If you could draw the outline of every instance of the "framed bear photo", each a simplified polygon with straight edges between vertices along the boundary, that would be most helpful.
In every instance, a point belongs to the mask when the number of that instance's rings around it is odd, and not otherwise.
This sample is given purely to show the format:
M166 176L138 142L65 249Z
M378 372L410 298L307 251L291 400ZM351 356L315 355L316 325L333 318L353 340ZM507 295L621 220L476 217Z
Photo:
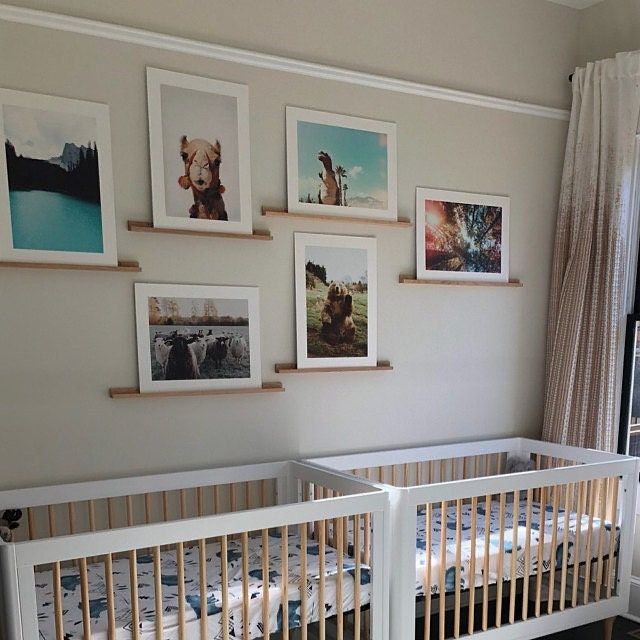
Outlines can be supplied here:
M397 221L397 190L396 123L388 122L286 106L287 177L288 212L301 214L318 213L339 217L355 217Z
M295 276L297 344L297 368L318 368L375 366L377 362L377 242L375 238L302 233L295 233Z
M252 233L248 86L147 67L147 83L153 218L154 226L159 227L230 233Z

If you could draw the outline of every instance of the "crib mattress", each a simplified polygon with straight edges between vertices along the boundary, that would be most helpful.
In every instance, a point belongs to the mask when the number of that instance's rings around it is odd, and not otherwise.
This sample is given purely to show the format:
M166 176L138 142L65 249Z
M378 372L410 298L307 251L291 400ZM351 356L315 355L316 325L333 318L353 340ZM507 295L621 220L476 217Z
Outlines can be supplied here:
M608 554L612 532L611 524L594 517L592 526L591 547L587 549L589 518L584 514L579 523L577 513L558 510L556 547L552 550L553 520L553 509L548 504L545 508L544 522L543 571L549 571L552 558L557 568L561 567L565 524L568 528L568 565L571 566L578 553L580 562L597 557L600 535L603 536L602 547L604 556ZM474 575L470 575L471 543L471 504L462 505L461 540L461 589L483 585L485 532L488 525L490 532L488 584L497 583L500 549L499 502L492 500L489 517L485 513L485 502L479 500L477 507L475 566ZM517 550L513 554L514 504L509 502L505 506L505 516L502 581L510 581L512 560L516 561L516 576L521 579L525 574L526 529L526 503L521 499L517 516ZM455 591L456 571L455 567L456 553L456 506L447 507L445 592ZM433 507L432 513L430 594L434 595L440 592L439 578L441 561L440 544L442 524L441 509ZM426 551L425 509L417 510L416 575L416 595L425 595ZM537 574L540 539L540 504L533 502L532 507L529 559L529 575ZM580 527L580 550L576 549L576 533ZM613 535L620 534L617 528Z
M200 618L203 613L200 592L198 547L184 549L186 639L200 640ZM222 595L220 577L220 543L209 543L206 548L207 579L208 583L206 610L209 640L222 639ZM179 640L176 552L171 550L161 553L163 609L163 640ZM241 541L228 540L227 561L228 570L229 632L231 637L243 638L242 589L242 564ZM143 640L155 639L155 607L153 557L139 552L137 560L140 618L140 635ZM61 570L61 583L64 612L64 638L68 640L83 639L80 577L78 569L74 567ZM262 624L262 545L259 537L249 539L249 630L251 638L263 637ZM96 640L106 640L108 628L104 563L88 565L92 638ZM131 638L131 604L129 590L129 559L113 560L114 599L116 610L117 640ZM269 535L269 624L272 634L282 628L281 575L281 538L277 535ZM53 578L51 570L36 573L36 589L41 640L55 640ZM288 575L289 628L300 626L301 549L299 536L291 534L288 539L289 570ZM319 588L319 555L317 542L309 540L307 544L307 579L302 588L306 590L309 622L318 620ZM325 562L324 617L337 614L337 553L331 546L325 546ZM345 554L343 567L342 602L344 613L354 609L355 562ZM370 568L361 564L360 602L362 606L370 602Z

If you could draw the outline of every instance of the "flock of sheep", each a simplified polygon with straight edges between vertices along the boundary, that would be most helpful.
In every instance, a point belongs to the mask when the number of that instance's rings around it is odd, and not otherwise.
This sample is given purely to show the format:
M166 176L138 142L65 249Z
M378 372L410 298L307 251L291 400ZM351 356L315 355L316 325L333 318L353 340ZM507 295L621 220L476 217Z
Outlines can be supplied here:
M205 336L204 330L200 329L197 333L184 333L176 330L165 336L157 331L153 340L153 347L156 361L162 369L165 380L183 380L214 377L200 374L205 363L211 362L215 369L221 369L226 362L239 367L243 359L249 350L247 342L243 336L228 334L214 336L211 328Z

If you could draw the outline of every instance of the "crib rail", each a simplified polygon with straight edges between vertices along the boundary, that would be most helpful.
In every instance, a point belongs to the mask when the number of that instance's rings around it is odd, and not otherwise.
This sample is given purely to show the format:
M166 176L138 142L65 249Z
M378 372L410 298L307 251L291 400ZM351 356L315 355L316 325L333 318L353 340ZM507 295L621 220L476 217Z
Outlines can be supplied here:
M138 572L140 558L152 565L153 603L161 601L163 577L160 559L168 552L175 559L177 628L179 638L208 638L211 616L201 613L219 605L222 637L274 637L286 639L296 636L306 640L313 628L314 637L362 640L382 640L385 636L384 539L388 500L384 492L370 491L361 495L350 495L361 484L338 476L330 482L315 470L296 463L294 475L288 479L288 493L308 496L306 501L193 518L34 540L0 547L3 584L10 589L5 597L19 608L20 620L10 625L9 640L26 640L40 636L35 580L36 571L52 571L53 597L52 613L56 640L65 639L61 580L67 566L79 577L80 611L84 639L92 637L95 605L89 590L89 569L98 563L104 579L106 596L100 606L105 608L108 621L107 638L115 638L116 618L121 619L119 588L114 587L114 564L124 557L128 562L127 598L131 601L130 616L132 639L142 636L141 602ZM193 621L186 606L185 554L196 564L200 618ZM153 622L146 618L160 640L167 606L154 607ZM290 536L296 532L300 538L299 565L291 567ZM241 587L240 600L228 590L232 571ZM261 598L260 622L250 622L256 615L252 601L257 592ZM209 586L215 579L221 591L214 606ZM352 591L352 605L346 609L342 598L348 586ZM211 556L220 553L215 577L211 575ZM329 557L335 560L335 573L325 573ZM281 608L274 614L269 597L277 597ZM276 580L261 581L261 576L270 576L275 566ZM256 588L255 562L257 553L260 576ZM314 544L313 558L307 554L307 543ZM333 604L329 606L329 591L336 592ZM370 591L365 599L362 594L370 579ZM234 567L228 559L233 556L239 561ZM369 602L377 602L379 606L368 608ZM290 611L292 601L299 610Z
M424 640L442 640L487 632L495 634L508 625L531 623L551 614L576 615L577 624L586 621L586 616L607 617L606 611L623 610L628 599L628 580L634 522L637 461L628 457L606 462L552 466L561 457L544 455L550 460L550 468L500 476L447 482L402 489L394 534L405 541L398 546L407 550L404 558L394 559L404 577L398 580L402 593L392 611L404 617L406 626L415 618L415 559L416 522L424 528L426 568L423 577ZM485 514L492 514L493 527L486 526ZM510 523L514 513L518 514L517 527Z

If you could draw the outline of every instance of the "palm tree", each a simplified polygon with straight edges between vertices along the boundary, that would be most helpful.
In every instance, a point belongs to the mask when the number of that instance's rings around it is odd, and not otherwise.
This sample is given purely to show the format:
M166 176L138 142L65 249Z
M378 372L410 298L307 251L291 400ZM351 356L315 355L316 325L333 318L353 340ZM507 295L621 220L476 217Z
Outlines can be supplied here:
M339 200L338 205L344 205L342 197L343 190L342 187L342 177L347 178L347 173L345 169L341 165L337 165L335 169L335 174L338 178L338 188Z

